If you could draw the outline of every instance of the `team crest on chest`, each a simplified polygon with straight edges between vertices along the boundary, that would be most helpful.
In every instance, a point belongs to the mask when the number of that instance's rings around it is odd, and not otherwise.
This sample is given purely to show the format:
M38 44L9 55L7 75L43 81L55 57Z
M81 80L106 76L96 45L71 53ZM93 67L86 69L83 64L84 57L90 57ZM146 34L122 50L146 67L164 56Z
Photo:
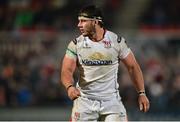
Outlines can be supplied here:
M111 43L113 42L106 40L101 41L103 42L105 48L111 48L112 44Z

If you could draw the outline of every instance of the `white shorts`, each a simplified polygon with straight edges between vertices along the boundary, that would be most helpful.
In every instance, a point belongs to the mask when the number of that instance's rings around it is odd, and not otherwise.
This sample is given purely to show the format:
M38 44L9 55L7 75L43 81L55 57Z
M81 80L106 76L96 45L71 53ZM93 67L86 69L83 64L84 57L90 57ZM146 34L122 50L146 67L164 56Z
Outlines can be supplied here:
M83 97L80 97L75 100L74 99L74 103L72 111L71 119L73 122L76 121L127 121L127 117L125 108L124 107L124 106L119 98L115 98L108 100L95 100Z

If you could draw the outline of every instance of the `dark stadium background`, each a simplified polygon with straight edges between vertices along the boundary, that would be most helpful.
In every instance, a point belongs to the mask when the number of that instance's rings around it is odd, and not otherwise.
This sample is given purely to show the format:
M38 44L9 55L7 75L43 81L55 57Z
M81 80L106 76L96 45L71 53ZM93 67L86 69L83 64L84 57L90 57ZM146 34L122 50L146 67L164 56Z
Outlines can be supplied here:
M148 113L143 113L139 112L137 104L137 94L123 65L120 66L119 79L122 100L126 107L129 119L137 121L142 120L146 120L150 121L157 120L167 120L171 121L176 120L180 120L180 0L91 0L0 0L0 120L69 120L72 104L68 98L65 90L59 82L59 75L62 59L67 45L70 40L78 36L77 23L77 13L82 6L89 4L95 4L102 7L104 14L105 27L125 37L128 44L134 52L142 68L144 76L147 96L150 98L151 107ZM77 79L76 74L74 79Z

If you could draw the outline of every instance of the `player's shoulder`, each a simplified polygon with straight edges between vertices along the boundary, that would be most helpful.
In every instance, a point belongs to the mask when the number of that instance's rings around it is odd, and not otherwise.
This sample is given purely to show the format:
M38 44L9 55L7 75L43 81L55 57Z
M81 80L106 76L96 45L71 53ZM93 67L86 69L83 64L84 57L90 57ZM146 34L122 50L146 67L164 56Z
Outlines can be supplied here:
M106 31L106 36L108 36L113 38L117 38L117 34L114 32L107 30Z
M84 37L81 35L77 37L72 40L72 41L75 45L80 42L84 40Z
M114 32L108 30L106 33L106 36L116 43L119 43L124 40L124 37L121 36L121 34L117 34Z
M79 43L79 41L83 41L84 40L84 36L82 35L78 36L76 39Z

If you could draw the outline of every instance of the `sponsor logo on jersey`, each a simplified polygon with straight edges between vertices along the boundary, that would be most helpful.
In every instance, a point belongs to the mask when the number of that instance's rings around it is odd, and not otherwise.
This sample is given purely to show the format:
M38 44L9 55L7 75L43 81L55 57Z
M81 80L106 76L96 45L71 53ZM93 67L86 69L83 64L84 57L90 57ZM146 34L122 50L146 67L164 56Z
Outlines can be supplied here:
M89 59L82 59L82 63L85 65L108 65L112 64L111 56L106 56L98 52L96 52L94 53L87 58Z
M107 65L112 64L112 61L110 60L91 60L85 59L81 61L83 62L82 63L86 65Z

